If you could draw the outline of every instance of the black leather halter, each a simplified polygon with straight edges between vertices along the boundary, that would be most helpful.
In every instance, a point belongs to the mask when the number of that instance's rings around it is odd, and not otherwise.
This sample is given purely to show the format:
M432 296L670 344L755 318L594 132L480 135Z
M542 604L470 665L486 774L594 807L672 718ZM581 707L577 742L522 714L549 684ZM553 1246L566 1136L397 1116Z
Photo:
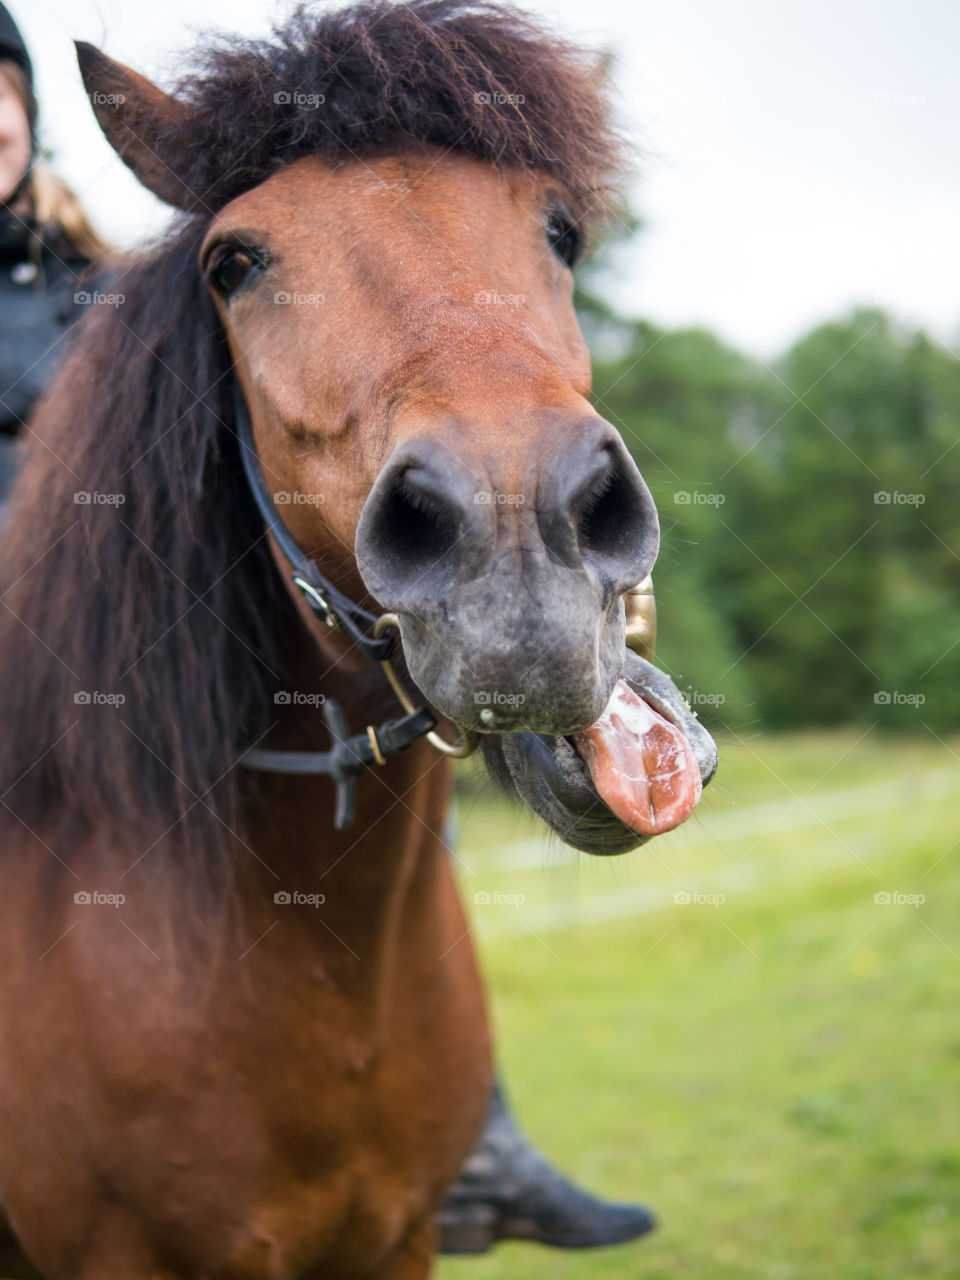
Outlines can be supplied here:
M239 383L234 379L235 425L246 479L263 521L290 566L292 579L313 612L329 627L345 632L367 658L379 662L408 714L351 736L342 709L336 700L327 696L320 707L334 745L326 752L283 751L257 748L247 751L239 763L245 767L272 772L298 774L326 774L334 779L336 786L335 827L345 831L354 821L357 779L367 766L384 764L388 756L404 750L417 740L428 735L432 743L451 754L467 754L451 748L435 735L436 718L428 708L412 708L405 697L389 661L396 651L397 630L391 614L378 618L345 596L322 574L315 562L304 554L279 515L264 478L254 439L249 414Z

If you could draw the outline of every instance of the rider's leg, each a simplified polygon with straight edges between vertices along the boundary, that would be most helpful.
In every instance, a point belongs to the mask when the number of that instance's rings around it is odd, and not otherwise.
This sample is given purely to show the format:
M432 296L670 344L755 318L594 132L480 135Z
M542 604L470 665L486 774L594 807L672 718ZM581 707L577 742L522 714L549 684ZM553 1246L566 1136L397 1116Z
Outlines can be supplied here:
M503 1239L527 1240L564 1248L588 1248L625 1242L646 1234L656 1225L650 1211L640 1205L603 1200L583 1190L555 1170L519 1129L505 1102L500 1084L495 1087L485 1128L442 1207L439 1217L441 1253L481 1253Z
M656 1224L649 1210L640 1205L607 1201L582 1190L552 1167L521 1131L506 1104L501 1083L494 1087L485 1127L439 1213L441 1253L483 1253L499 1240L520 1239L566 1248L588 1248L625 1242L646 1234ZM452 808L444 838L448 848L454 848L457 816Z

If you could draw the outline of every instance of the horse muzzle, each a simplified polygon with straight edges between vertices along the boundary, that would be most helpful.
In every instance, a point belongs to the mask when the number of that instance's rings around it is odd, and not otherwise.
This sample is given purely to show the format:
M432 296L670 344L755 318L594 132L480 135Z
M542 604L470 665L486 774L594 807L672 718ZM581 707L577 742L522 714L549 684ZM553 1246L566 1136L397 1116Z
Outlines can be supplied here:
M622 595L650 573L660 539L654 501L617 432L599 418L568 422L555 415L548 435L558 440L540 461L469 460L446 433L412 438L399 446L384 468L365 503L356 540L357 562L367 587L385 608L397 616L410 676L434 707L464 728L485 733L531 732L564 736L595 723L607 704L622 669L625 629Z

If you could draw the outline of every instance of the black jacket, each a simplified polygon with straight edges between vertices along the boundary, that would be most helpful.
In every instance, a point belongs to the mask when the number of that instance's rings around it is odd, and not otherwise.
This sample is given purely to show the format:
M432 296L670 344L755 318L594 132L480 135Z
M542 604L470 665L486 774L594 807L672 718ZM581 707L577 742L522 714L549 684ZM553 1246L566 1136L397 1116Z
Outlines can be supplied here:
M42 392L48 387L64 355L69 325L85 312L84 295L79 289L80 279L88 264L60 240L44 241L38 266L30 251L31 229L0 205L0 433L17 435Z

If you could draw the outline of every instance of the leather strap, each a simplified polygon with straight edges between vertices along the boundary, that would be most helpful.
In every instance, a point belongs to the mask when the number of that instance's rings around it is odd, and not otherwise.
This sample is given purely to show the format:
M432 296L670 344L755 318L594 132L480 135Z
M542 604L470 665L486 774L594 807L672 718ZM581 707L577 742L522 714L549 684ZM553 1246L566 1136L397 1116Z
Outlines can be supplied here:
M238 381L234 376L234 400L236 433L239 441L242 461L249 487L264 523L272 534L291 568L293 581L298 586L311 609L330 627L343 629L366 657L376 661L385 661L394 653L396 641L393 631L374 638L372 631L377 620L376 616L355 603L337 589L321 572L314 561L303 552L281 518L266 483L254 441L250 416Z
M363 733L351 735L339 702L329 697L322 703L322 714L334 745L326 752L289 751L255 748L248 751L239 762L242 767L276 773L309 775L324 774L333 778L336 789L334 825L339 831L349 828L355 818L357 777L369 766L386 764L386 758L403 750L435 729L437 720L429 708L421 708L376 727L370 724ZM344 630L366 657L379 662L387 662L396 647L396 631L388 628L381 637L373 634L378 618L338 591L303 552L279 515L265 480L255 445L249 413L238 381L234 378L235 423L245 475L263 521L275 539L292 572L292 578L313 611L330 627Z
M336 700L328 698L322 705L323 716L335 745L326 752L312 752L251 749L239 761L244 767L285 774L326 774L334 779L336 786L335 826L339 831L349 828L355 818L356 785L358 776L370 765L385 763L385 757L404 750L435 727L435 717L426 707L377 727L369 726L365 732L351 736L340 705Z

